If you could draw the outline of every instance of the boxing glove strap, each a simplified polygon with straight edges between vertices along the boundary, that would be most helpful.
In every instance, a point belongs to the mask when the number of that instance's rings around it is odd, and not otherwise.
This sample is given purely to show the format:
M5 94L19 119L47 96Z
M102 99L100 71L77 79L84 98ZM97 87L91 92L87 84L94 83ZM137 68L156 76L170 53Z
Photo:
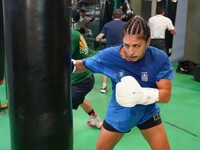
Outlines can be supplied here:
M73 74L76 70L76 65L75 67L76 61L73 59L71 59L72 71Z
M144 105L148 105L159 101L159 93L158 89L154 88L142 88L144 96L143 100L144 100L143 106Z

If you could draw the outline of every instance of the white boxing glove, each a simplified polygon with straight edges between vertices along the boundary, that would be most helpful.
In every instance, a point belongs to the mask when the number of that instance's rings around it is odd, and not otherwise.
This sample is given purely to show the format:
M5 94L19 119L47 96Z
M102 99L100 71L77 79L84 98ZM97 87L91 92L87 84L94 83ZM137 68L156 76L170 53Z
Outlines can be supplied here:
M116 100L118 103L119 104L124 107L133 107L137 104L148 105L157 102L159 99L159 94L158 89L150 88L142 88L136 80L136 79L131 76L126 76L121 79L121 82L117 83L116 86Z

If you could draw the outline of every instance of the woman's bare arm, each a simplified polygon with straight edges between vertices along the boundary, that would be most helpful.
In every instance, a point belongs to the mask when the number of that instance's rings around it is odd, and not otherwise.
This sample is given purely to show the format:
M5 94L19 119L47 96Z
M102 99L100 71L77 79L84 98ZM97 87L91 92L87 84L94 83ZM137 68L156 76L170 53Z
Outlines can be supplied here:
M171 80L165 79L161 79L160 81L156 83L157 85L157 87L159 91L159 102L164 103L165 103L169 102L171 95L171 87L172 89L171 84Z
M75 72L83 72L87 70L84 65L82 60L75 60L74 66L76 67Z

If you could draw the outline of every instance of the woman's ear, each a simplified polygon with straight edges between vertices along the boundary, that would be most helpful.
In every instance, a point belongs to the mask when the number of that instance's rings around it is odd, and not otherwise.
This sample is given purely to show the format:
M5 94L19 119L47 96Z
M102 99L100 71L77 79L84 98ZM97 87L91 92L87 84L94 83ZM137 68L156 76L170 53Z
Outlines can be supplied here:
M149 46L151 42L151 38L150 37L147 41L147 45Z

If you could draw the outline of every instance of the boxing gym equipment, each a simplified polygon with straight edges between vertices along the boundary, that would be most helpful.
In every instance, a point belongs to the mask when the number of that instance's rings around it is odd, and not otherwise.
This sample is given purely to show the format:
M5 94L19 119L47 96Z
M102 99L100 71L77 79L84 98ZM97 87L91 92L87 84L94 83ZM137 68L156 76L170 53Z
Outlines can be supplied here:
M79 21L80 17L77 7L74 5L72 5L71 14L72 23L75 23Z
M3 26L3 15L2 4L2 0L0 0L0 34L1 32L0 37L0 87L3 83L4 77L4 65L5 59L4 61L5 57L4 46L4 41ZM2 111L1 102L1 93L0 96L0 114L2 113L3 115Z
M135 16L135 13L131 7L128 0L125 0L123 5L122 8L123 14L122 19L123 21L127 21L131 19L131 18Z
M71 102L70 87L71 69L70 65L71 61L70 52L70 8L71 2L62 0L56 1L50 1L36 0L32 1L22 0L7 0L3 2L4 13L5 47L7 64L8 84L10 129L11 137L11 150L73 150L73 144L72 115Z
M144 105L148 105L157 102L159 99L158 89L154 88L142 88L135 78L131 76L126 76L121 79L121 82L118 82L116 85L116 100L118 103L120 105L124 107L133 107L138 104Z
M189 60L182 60L178 62L178 65L176 69L176 72L180 73L193 75L194 69L198 64L196 62Z
M172 21L173 25L175 26L176 12L177 5L177 1L173 0L168 0L168 3L166 9L166 13L167 11L166 16L169 17ZM166 31L166 46L168 50L168 55L170 56L172 52L169 50L172 49L173 37L173 35L168 32L170 31Z
M195 80L200 82L200 65L198 65L194 67L193 71L193 75Z
M171 19L172 22L175 27L176 12L177 6L177 2L179 1L175 0L159 0L161 1L157 1L157 6L163 6L163 7L165 10L165 16ZM168 52L168 56L170 56L172 52L171 52L173 41L173 35L169 33L169 31L167 30L165 35L165 39L166 47Z
M105 23L106 23L112 20L113 5L113 0L104 0L100 1L100 19L99 32L100 32Z
M0 37L0 86L3 82L4 78L4 74L5 66L4 68L5 64L5 56L4 43L3 24L3 15L2 4L2 0L0 0L0 22L1 20L0 25L0 34L1 32Z
M157 2L156 6L157 4L157 8L158 7L162 6L164 9L166 6L166 0L157 0L156 4Z

